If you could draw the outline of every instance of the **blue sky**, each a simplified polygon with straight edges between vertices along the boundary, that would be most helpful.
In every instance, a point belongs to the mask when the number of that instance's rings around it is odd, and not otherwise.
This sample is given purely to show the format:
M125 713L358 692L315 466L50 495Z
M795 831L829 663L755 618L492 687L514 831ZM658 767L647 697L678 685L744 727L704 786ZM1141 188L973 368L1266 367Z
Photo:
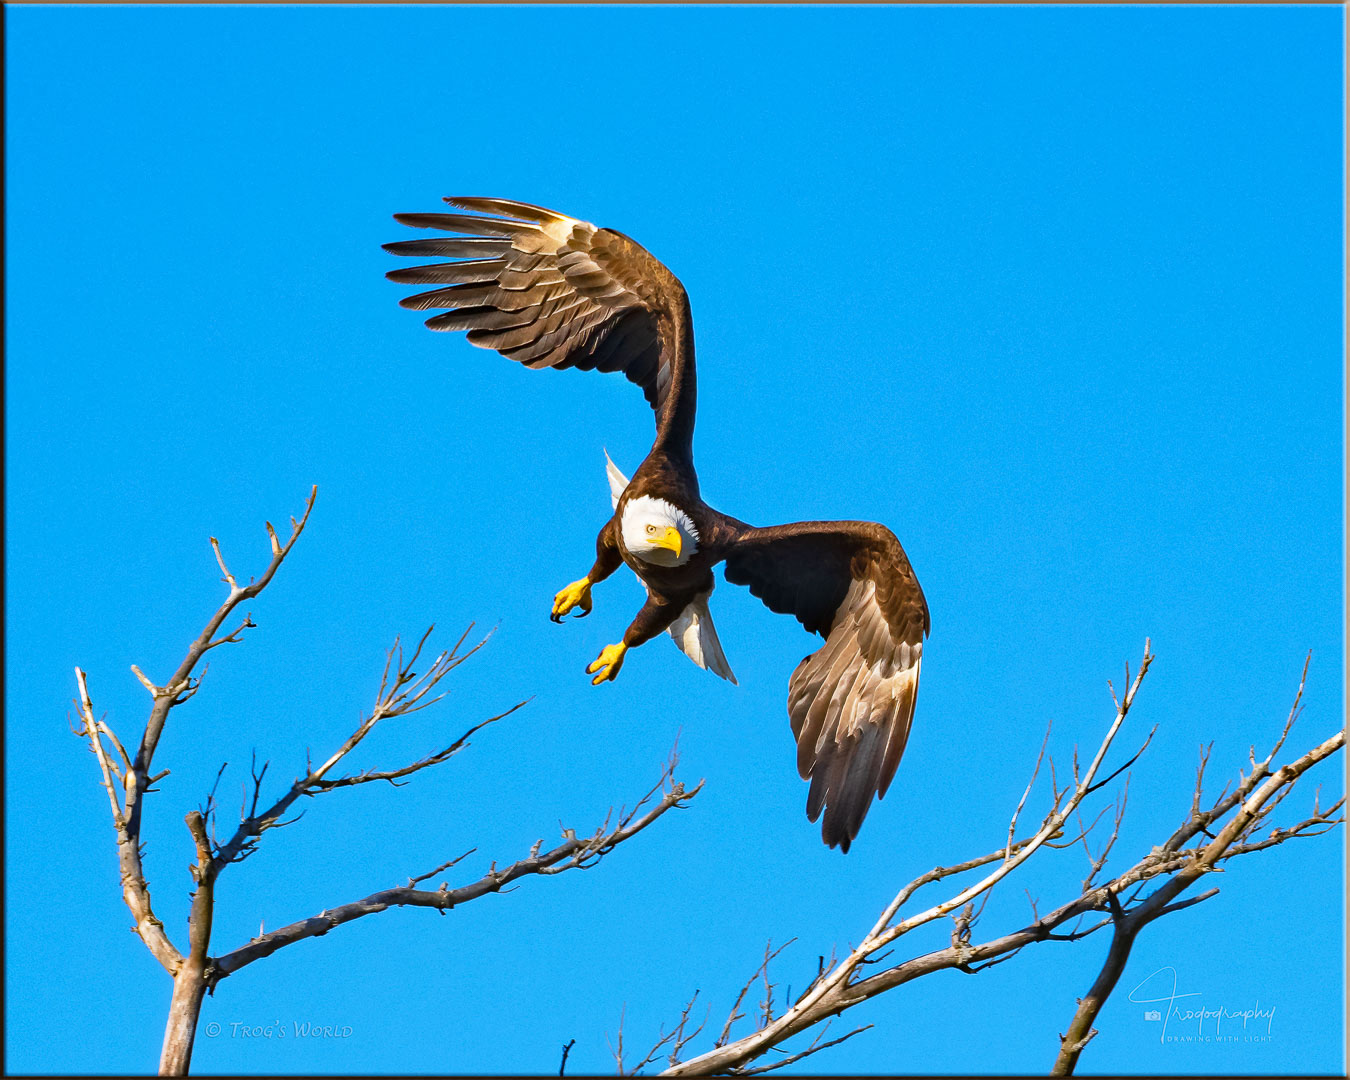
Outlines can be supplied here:
M795 938L775 973L800 989L832 946L858 940L901 883L999 844L1049 719L1059 760L1096 741L1112 715L1106 688L1151 635L1158 658L1126 738L1160 727L1136 773L1116 864L1128 866L1183 818L1198 745L1213 739L1216 788L1278 733L1309 649L1314 656L1296 748L1322 741L1342 717L1341 11L1327 8L688 8L7 8L6 13L7 1047L10 1070L145 1070L158 1055L169 980L127 928L103 791L67 720L76 664L124 740L143 725L148 703L128 664L163 680L223 595L206 537L217 535L237 575L265 566L264 519L285 520L319 484L312 527L254 612L248 643L217 652L200 696L174 714L156 761L174 770L147 812L148 865L159 915L181 942L192 845L182 822L225 760L232 794L255 746L281 783L358 722L394 634L499 626L440 707L376 730L355 765L401 765L523 697L533 703L406 789L337 791L221 880L215 948L390 885L477 845L462 881L645 791L679 731L683 776L706 791L590 873L535 880L450 913L390 911L280 952L223 983L202 1014L225 1034L197 1041L198 1072L553 1071L569 1038L575 1072L611 1070L605 1033L645 1047L698 988L720 1018L770 940ZM723 583L712 603L739 689L697 670L663 638L631 654L617 683L593 689L582 668L628 624L642 593L626 570L597 590L594 616L559 628L546 619L553 592L586 571L608 507L601 446L628 472L650 445L651 413L621 378L528 372L400 311L380 243L415 235L390 219L457 193L503 195L553 207L633 235L684 280L695 310L701 395L696 451L705 498L746 521L872 517L896 530L924 585L933 618L913 736L895 783L846 858L825 849L806 818L784 706L788 674L812 644L798 626ZM1343 845L1339 833L1238 861L1215 899L1148 929L1082 1063L1089 1072L1341 1072ZM852 1012L876 1028L814 1062L835 1071L1044 1071L1107 943L1038 946L975 978L949 972L899 990ZM1269 1043L1164 1045L1123 991L1165 966L1212 1007L1275 1006ZM1026 922L1025 887L1046 903L1075 889L1084 858L1054 851L995 893L979 930L993 937ZM230 1025L350 1025L343 1040L241 1039ZM1311 775L1287 815L1343 790L1339 759ZM914 955L947 943L939 926L902 949Z

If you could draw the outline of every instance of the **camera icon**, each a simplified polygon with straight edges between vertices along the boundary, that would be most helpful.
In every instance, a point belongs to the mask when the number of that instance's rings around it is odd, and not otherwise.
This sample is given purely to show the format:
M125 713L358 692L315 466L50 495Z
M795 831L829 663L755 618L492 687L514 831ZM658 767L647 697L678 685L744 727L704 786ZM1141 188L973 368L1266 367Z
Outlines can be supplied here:
M1161 1021L1162 1017L1160 1011L1156 1010L1150 1010L1144 1012L1144 1019L1147 1021Z

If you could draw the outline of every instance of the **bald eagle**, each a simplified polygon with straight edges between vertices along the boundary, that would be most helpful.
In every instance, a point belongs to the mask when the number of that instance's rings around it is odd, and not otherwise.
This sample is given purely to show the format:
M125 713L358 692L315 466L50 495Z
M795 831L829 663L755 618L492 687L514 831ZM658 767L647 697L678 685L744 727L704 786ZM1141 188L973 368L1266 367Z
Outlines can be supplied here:
M822 840L847 852L875 796L884 796L900 761L911 726L929 612L914 571L893 532L879 524L859 521L805 522L758 528L714 510L701 499L692 454L696 391L693 330L689 299L677 277L626 235L529 204L497 198L445 198L460 213L394 214L402 225L457 234L384 244L393 255L455 259L395 270L386 275L395 282L436 286L400 301L405 309L440 311L425 322L434 331L466 331L469 343L498 352L528 367L619 371L640 387L656 415L656 441L630 481L605 454L613 513L598 535L596 561L586 576L557 592L550 617L558 623L568 612L591 613L591 588L626 563L646 587L648 597L619 643L607 646L586 669L597 685L618 676L627 652L666 630L695 664L735 683L707 606L719 562L729 583L745 585L774 612L792 615L825 643L799 663L789 681L788 712L796 741L798 774L810 782L806 814L814 823L823 811Z

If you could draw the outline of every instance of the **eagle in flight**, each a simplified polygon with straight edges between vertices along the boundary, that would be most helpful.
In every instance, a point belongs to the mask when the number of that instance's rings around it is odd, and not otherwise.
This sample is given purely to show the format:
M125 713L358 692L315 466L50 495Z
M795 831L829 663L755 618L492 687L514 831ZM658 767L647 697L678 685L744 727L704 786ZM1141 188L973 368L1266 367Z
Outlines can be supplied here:
M695 664L735 683L708 610L716 565L723 562L726 581L746 586L774 612L792 615L825 643L798 664L789 681L788 706L800 777L810 780L806 814L813 823L824 812L822 839L847 853L874 798L884 796L900 761L911 726L929 613L917 578L895 534L880 524L859 521L805 522L758 528L716 511L702 500L691 451L697 401L691 302L678 278L628 236L543 208L500 198L445 198L460 213L396 213L401 224L455 234L384 244L393 255L454 259L394 270L386 275L394 282L434 286L400 302L407 309L437 312L425 324L436 331L467 331L467 340L532 368L573 368L621 373L640 387L656 415L656 442L630 480L605 456L614 513L598 533L596 561L586 576L557 592L550 618L591 613L591 589L625 562L644 584L649 596L618 643L607 646L586 670L597 684L616 678L629 651L665 631Z

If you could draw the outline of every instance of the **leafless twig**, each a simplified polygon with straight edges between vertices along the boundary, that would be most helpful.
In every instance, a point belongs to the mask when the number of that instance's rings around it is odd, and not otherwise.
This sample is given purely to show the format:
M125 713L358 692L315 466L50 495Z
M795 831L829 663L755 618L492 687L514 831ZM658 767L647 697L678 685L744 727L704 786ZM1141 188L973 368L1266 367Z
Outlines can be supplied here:
M282 818L298 799L349 786L383 780L396 785L398 780L449 759L468 745L469 738L484 727L514 713L526 703L521 702L502 713L472 726L449 746L407 766L392 770L372 770L328 780L327 774L368 735L381 720L406 715L441 699L441 694L427 701L426 696L442 679L481 648L486 639L464 654L457 653L468 632L449 650L439 653L420 676L414 669L430 631L423 635L411 657L405 661L398 640L389 651L375 707L336 751L318 768L309 768L273 803L260 812L257 803L267 767L253 772L254 790L252 801L231 838L216 851L211 873L218 874L226 865L246 858L256 850L258 839L268 830L288 824ZM397 654L399 661L392 686L389 681L389 666Z

